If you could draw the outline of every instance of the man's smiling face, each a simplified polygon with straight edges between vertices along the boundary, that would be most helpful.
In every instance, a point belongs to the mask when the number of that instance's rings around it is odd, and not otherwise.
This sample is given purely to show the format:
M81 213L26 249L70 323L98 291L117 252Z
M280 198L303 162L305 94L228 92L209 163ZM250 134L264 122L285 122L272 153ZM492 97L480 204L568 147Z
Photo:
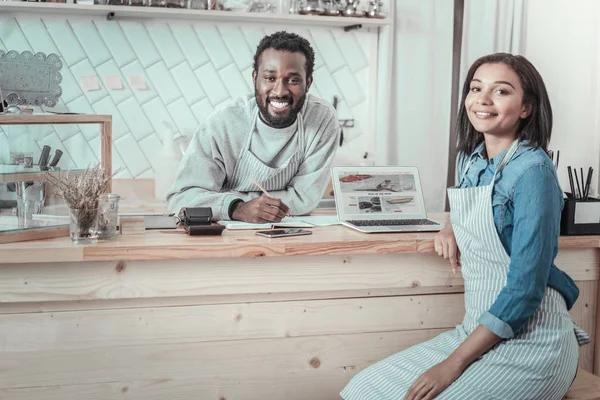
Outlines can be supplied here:
M304 103L309 88L312 82L312 77L306 79L306 58L302 52L281 51L270 48L261 53L258 65L258 71L253 71L253 79L255 87L255 96L262 118L266 123L275 128L283 128L293 124Z

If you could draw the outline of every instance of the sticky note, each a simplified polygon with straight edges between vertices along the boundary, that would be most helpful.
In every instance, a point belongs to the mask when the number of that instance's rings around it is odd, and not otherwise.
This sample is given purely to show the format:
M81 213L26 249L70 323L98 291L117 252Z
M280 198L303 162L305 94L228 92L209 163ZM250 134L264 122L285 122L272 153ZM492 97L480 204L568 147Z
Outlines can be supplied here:
M130 84L133 89L142 90L146 90L148 89L145 77L144 75L131 75L130 74L129 79Z
M82 76L84 77L80 77L81 84L83 89L86 91L95 91L100 89L99 87L99 83L97 77L98 76Z
M123 86L120 75L106 75L104 78L105 85L108 89L117 90L122 90Z

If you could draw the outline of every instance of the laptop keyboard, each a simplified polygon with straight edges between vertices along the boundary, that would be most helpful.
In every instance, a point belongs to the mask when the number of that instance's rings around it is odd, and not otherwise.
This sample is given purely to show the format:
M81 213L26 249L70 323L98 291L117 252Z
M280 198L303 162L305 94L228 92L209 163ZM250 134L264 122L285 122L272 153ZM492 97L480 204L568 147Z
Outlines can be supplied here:
M428 219L395 219L391 220L352 220L346 221L356 226L385 226L414 225L437 225L438 223Z

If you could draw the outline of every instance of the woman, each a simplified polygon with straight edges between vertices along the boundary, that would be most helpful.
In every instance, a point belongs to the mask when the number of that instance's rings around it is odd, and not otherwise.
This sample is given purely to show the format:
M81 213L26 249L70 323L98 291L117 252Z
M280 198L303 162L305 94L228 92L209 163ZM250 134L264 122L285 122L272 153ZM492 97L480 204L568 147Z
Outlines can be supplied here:
M578 346L590 341L588 336L573 324L568 313L578 297L579 291L572 279L553 264L558 248L559 226L563 198L554 167L546 152L552 129L552 112L544 82L535 67L524 57L498 53L480 58L471 66L464 84L457 126L458 148L458 187L448 190L451 211L449 223L435 237L435 251L449 261L454 269L460 262L465 283L465 317L460 326L429 341L412 347L375 364L355 376L341 394L345 400L494 399L538 399L543 400L562 399L575 377L578 360Z

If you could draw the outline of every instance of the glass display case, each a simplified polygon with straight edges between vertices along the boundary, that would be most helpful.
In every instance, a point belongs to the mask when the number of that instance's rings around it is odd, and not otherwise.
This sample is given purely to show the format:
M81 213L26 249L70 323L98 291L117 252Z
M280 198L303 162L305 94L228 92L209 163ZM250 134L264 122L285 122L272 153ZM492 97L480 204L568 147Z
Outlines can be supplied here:
M112 175L111 151L112 147L112 115L50 114L0 114L0 243L64 236L69 236L69 209L48 181L44 175L75 174L99 163L109 175ZM80 131L81 126L89 133L96 125L98 130L97 136L88 135L89 141ZM106 192L110 194L112 181L109 181Z

